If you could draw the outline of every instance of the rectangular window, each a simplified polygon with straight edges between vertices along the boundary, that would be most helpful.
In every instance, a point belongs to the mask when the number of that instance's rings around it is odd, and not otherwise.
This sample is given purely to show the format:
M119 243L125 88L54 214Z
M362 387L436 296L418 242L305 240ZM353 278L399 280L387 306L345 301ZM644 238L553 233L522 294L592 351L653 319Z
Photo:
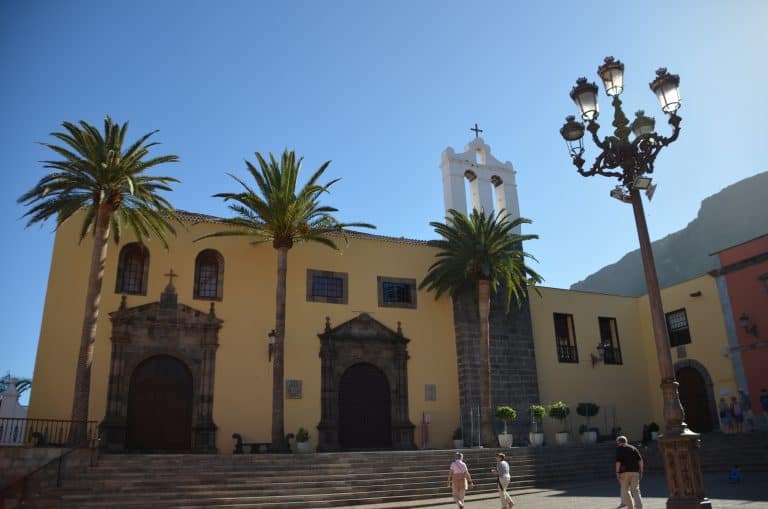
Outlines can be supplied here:
M623 364L622 359L617 326L615 318L607 317L598 317L601 343L604 345L604 351L603 358L604 364L610 364L619 365Z
M577 348L572 315L568 314L554 313L554 323L558 361L565 363L578 363L578 352Z
M412 279L377 276L378 300L379 307L389 307L408 308L415 309L417 301L416 280Z
M666 313L666 319L670 346L676 346L691 343L691 339L687 317L685 308Z
M336 277L314 276L312 280L312 297L320 297L338 299L342 298L343 294L343 279Z
M334 303L345 304L348 302L348 277L347 273L341 273L308 269L307 272L307 301Z

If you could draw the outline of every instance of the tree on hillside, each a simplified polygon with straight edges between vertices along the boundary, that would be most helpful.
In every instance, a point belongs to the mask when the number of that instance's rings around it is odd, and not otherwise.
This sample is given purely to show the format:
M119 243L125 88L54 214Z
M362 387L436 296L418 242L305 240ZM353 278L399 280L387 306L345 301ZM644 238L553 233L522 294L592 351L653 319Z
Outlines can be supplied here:
M478 298L479 327L479 349L482 366L481 403L482 409L482 439L484 444L491 445L494 441L492 419L494 415L491 398L490 333L489 326L490 304L490 293L498 291L500 287L504 289L507 311L513 299L517 304L525 299L527 286L542 282L542 277L525 264L526 258L534 258L522 250L522 242L538 238L538 235L519 235L512 231L522 223L532 223L529 219L521 218L511 219L503 210L496 214L473 210L470 217L451 208L445 223L435 222L429 223L442 238L427 243L439 250L436 255L437 260L430 267L428 273L419 286L435 292L436 299L447 292L454 298L469 285L476 285Z
M304 186L297 190L297 182L303 158L297 159L294 152L285 150L279 161L270 153L268 162L260 153L256 153L258 168L248 161L245 166L258 187L254 189L234 175L230 175L243 189L238 193L221 193L213 195L230 202L229 208L235 213L235 217L221 220L231 228L200 237L243 236L250 238L253 243L270 242L277 253L277 286L276 290L275 347L273 362L272 428L271 435L272 449L278 451L287 449L284 430L284 389L286 302L286 283L288 252L295 244L303 242L315 242L336 250L338 247L331 236L340 235L347 241L343 228L353 227L376 228L368 223L342 223L332 215L337 209L319 204L320 198L339 178L322 185L317 182L331 162L326 160L312 175Z
M80 242L91 232L93 240L80 345L77 364L71 419L76 422L87 422L91 374L102 284L110 235L118 244L123 228L130 228L140 242L155 236L167 247L166 234L176 232L169 221L176 217L170 203L158 193L171 190L170 184L179 181L171 177L146 175L147 170L164 163L179 161L176 155L166 155L148 158L149 151L157 142L147 142L157 131L148 132L127 147L123 147L128 126L127 122L120 126L107 116L104 122L103 133L83 120L78 123L62 122L64 132L55 132L50 134L64 145L40 143L53 151L60 159L43 161L44 167L53 171L44 176L34 187L19 198L18 202L29 208L23 217L28 218L27 227L55 217L57 229L77 213L81 212ZM84 426L72 428L85 431Z

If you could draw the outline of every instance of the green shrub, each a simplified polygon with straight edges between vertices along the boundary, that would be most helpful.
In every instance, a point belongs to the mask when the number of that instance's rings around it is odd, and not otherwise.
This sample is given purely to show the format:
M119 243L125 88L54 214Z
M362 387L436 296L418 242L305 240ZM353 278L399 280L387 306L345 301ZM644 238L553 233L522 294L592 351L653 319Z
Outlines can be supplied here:
M531 420L532 428L533 432L538 432L541 424L542 419L546 414L546 409L543 405L534 404L529 406L528 410L528 414Z
M557 402L552 404L547 408L547 413L550 418L560 421L561 425L563 425L565 420L570 413L570 409L567 404L563 403L561 400Z
M586 403L578 403L576 411L578 415L589 418L595 416L599 411L599 406L594 403L588 402Z
M535 404L530 406L529 405L528 413L531 418L539 420L543 418L546 413L546 410L544 406Z
M648 431L651 432L659 432L660 430L660 428L658 424L654 422L651 422L648 426Z
M310 437L309 432L304 428L302 427L301 426L296 434L296 441L299 442L308 442Z
M507 434L507 426L508 422L513 420L517 418L517 411L509 406L498 406L495 411L495 416L504 422L504 434Z
M453 433L453 440L462 440L463 438L463 434L462 429L463 428L459 427L455 429Z

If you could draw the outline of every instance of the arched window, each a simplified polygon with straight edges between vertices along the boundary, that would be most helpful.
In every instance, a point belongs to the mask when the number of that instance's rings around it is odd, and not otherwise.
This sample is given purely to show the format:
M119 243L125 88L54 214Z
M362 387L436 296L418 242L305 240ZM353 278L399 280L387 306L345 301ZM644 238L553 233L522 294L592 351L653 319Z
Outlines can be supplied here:
M124 293L131 294L146 295L147 291L147 282L149 263L149 252L147 248L138 243L129 243L122 248L120 252L118 264L116 287L116 293Z
M207 249L200 252L197 257L195 263L194 299L222 300L223 294L223 286L224 260L220 253L211 249Z

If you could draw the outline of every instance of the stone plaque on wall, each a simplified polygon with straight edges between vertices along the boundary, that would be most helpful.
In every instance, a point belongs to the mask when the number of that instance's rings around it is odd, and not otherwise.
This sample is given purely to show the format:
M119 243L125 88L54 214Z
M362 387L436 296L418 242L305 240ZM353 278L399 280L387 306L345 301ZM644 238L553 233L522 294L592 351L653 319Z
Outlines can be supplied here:
M286 380L286 399L302 399L302 380Z
M436 384L425 384L425 400L428 401L436 401Z

